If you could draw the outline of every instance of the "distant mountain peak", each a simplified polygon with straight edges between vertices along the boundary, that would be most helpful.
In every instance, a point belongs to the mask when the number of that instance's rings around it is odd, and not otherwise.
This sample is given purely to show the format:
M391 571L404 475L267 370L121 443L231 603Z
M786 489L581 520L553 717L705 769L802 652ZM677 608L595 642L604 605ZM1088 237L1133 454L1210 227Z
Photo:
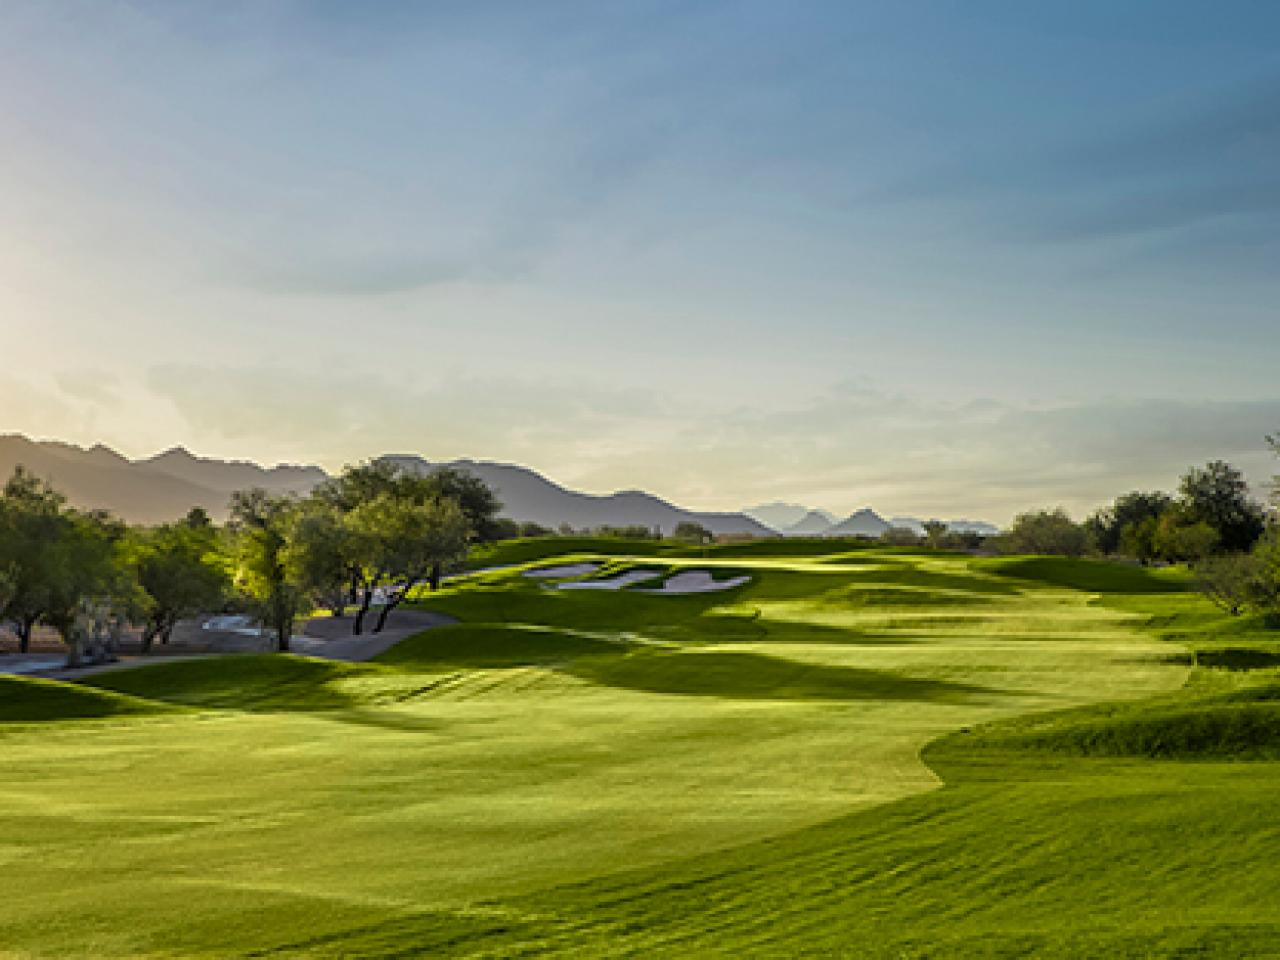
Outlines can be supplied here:
M267 468L251 461L203 458L178 445L144 460L130 460L100 443L89 450L57 441L33 441L20 435L0 436L0 473L7 474L19 462L51 480L79 506L108 510L131 522L150 523L178 519L194 506L200 506L216 517L224 517L231 492L260 486L274 492L304 494L329 476L320 467L282 464ZM533 521L552 528L566 522L577 529L611 526L659 527L669 534L679 522L696 522L718 534L774 535L770 528L740 513L699 512L684 509L642 490L629 490L600 495L568 490L532 469L515 464L473 460L433 463L416 454L391 454L373 458L420 470L449 467L468 471L492 487L506 506L502 514L518 521Z
M809 510L800 520L783 529L782 533L787 536L820 536L833 526L833 519L823 511L815 510Z
M826 517L828 524L835 522L835 517L824 511L801 504L781 501L775 501L745 508L741 512L776 531L782 531L802 521L811 513L816 512Z
M826 531L824 535L829 536L859 536L878 537L889 529L890 525L871 508L865 507L856 511L843 520Z

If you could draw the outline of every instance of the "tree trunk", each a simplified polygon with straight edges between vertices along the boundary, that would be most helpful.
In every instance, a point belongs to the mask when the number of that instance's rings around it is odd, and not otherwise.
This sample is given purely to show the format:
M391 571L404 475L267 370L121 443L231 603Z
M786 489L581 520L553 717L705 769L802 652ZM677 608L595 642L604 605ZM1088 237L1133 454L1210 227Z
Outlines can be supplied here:
M156 624L148 624L144 630L141 637L141 646L140 651L141 655L145 655L149 654L156 636L160 631L160 626L157 622Z
M372 587L367 587L361 600L361 604L353 623L353 635L359 635L362 633L364 619L367 614L371 603L373 592Z
M64 637L64 641L67 645L68 651L66 666L69 668L75 668L81 666L81 642L78 636Z
M282 623L277 626L278 652L288 652L290 648L291 623Z
M161 643L168 646L175 624L174 622L169 622L164 627L161 633Z
M437 563L432 565L430 572L430 577L429 581L431 590L435 591L439 589L442 576L442 569L441 564Z
M358 602L360 581L360 572L358 566L353 565L351 569L351 574L348 603L353 605Z
M382 609L376 624L372 632L376 634L382 631L389 615L400 603L407 595L410 589L417 583L420 578L410 578L407 582L403 590L398 593L394 599L390 600Z
M24 654L29 652L32 630L35 622L24 618L18 621L19 652Z

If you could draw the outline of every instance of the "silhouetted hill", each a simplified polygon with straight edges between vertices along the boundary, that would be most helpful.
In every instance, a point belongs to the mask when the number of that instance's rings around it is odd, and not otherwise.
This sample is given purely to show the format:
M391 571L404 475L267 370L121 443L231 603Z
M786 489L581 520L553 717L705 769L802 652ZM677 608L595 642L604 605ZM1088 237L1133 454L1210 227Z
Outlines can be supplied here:
M132 522L155 523L180 518L194 506L201 506L217 517L225 513L229 491L220 491L158 470L150 471L102 446L85 449L59 442L35 442L18 435L0 436L0 477L7 478L19 463L38 476L51 482L74 504L82 508L107 510Z
M415 455L390 455L383 458L408 469L423 471L439 467L452 467L470 472L494 489L504 504L503 515L519 520L535 522L554 528L565 522L578 529L609 525L615 526L638 525L661 528L668 535L682 520L699 523L716 534L749 534L757 536L774 536L776 532L743 513L702 512L685 510L648 493L632 490L603 495L588 494L566 489L534 471L517 465L469 460L433 463Z
M258 486L278 493L305 493L328 476L317 466L280 465L268 468L248 461L230 461L199 457L179 447L149 458L133 461L100 444L87 449L56 441L34 441L19 435L0 435L0 481L8 477L19 463L53 484L75 505L88 509L105 509L133 523L155 523L176 520L197 505L217 519L225 518L230 497L235 490ZM730 533L770 536L775 532L743 514L687 511L642 491L627 491L601 496L567 490L528 468L515 465L467 460L433 464L417 456L396 455L385 458L415 470L447 465L472 472L494 488L504 504L503 515L555 528L565 521L576 528L632 525L657 526L669 534L680 521L696 521L717 534Z
M181 447L175 447L148 459L133 462L137 468L176 477L201 486L220 491L232 491L256 486L275 492L304 493L328 477L324 470L316 466L281 465L265 468L249 461L238 460L230 461L198 457Z
M813 510L800 504L776 501L745 508L741 512L747 516L776 531L782 531L800 521ZM828 523L834 523L835 518L828 516Z
M824 512L814 510L808 512L797 522L783 529L782 533L786 536L822 536L835 525L831 517Z
M878 537L890 528L890 524L868 507L857 511L838 524L824 531L822 535L835 537L848 536L857 536Z

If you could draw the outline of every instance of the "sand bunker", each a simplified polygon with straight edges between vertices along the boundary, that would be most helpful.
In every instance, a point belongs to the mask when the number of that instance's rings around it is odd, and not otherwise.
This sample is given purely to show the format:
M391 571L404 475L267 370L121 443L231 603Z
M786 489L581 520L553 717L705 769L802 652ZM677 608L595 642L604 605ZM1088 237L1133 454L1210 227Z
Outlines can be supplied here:
M701 570L688 570L676 574L667 579L661 588L640 589L635 592L650 593L684 594L722 591L732 589L750 582L752 577L745 575L718 581L714 579L709 572Z
M660 574L652 570L632 570L613 577L599 580L576 581L557 585L557 589L565 590L576 589L619 590L632 584L649 580Z
M533 569L524 571L523 576L528 577L552 579L562 579L583 576L594 573L602 564L588 562Z

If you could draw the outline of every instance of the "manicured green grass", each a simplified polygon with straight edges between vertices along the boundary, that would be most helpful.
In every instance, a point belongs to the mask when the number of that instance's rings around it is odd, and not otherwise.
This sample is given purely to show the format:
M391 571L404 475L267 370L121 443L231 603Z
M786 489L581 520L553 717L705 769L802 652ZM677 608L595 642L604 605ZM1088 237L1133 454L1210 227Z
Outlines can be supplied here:
M1280 941L1280 834L1275 828L1280 671L1270 664L1275 635L1254 621L1225 619L1173 573L1037 557L1002 561L851 545L767 545L645 553L643 541L501 544L507 563L545 562L556 545L623 566L752 575L750 585L723 593L677 596L550 589L514 570L463 581L417 602L462 621L408 639L371 664L339 664L286 656L232 656L102 674L81 685L0 681L0 954L23 957L440 956L1263 956Z
M113 717L164 712L163 706L149 701L106 691L100 691L69 684L40 679L0 675L0 723L51 721Z

